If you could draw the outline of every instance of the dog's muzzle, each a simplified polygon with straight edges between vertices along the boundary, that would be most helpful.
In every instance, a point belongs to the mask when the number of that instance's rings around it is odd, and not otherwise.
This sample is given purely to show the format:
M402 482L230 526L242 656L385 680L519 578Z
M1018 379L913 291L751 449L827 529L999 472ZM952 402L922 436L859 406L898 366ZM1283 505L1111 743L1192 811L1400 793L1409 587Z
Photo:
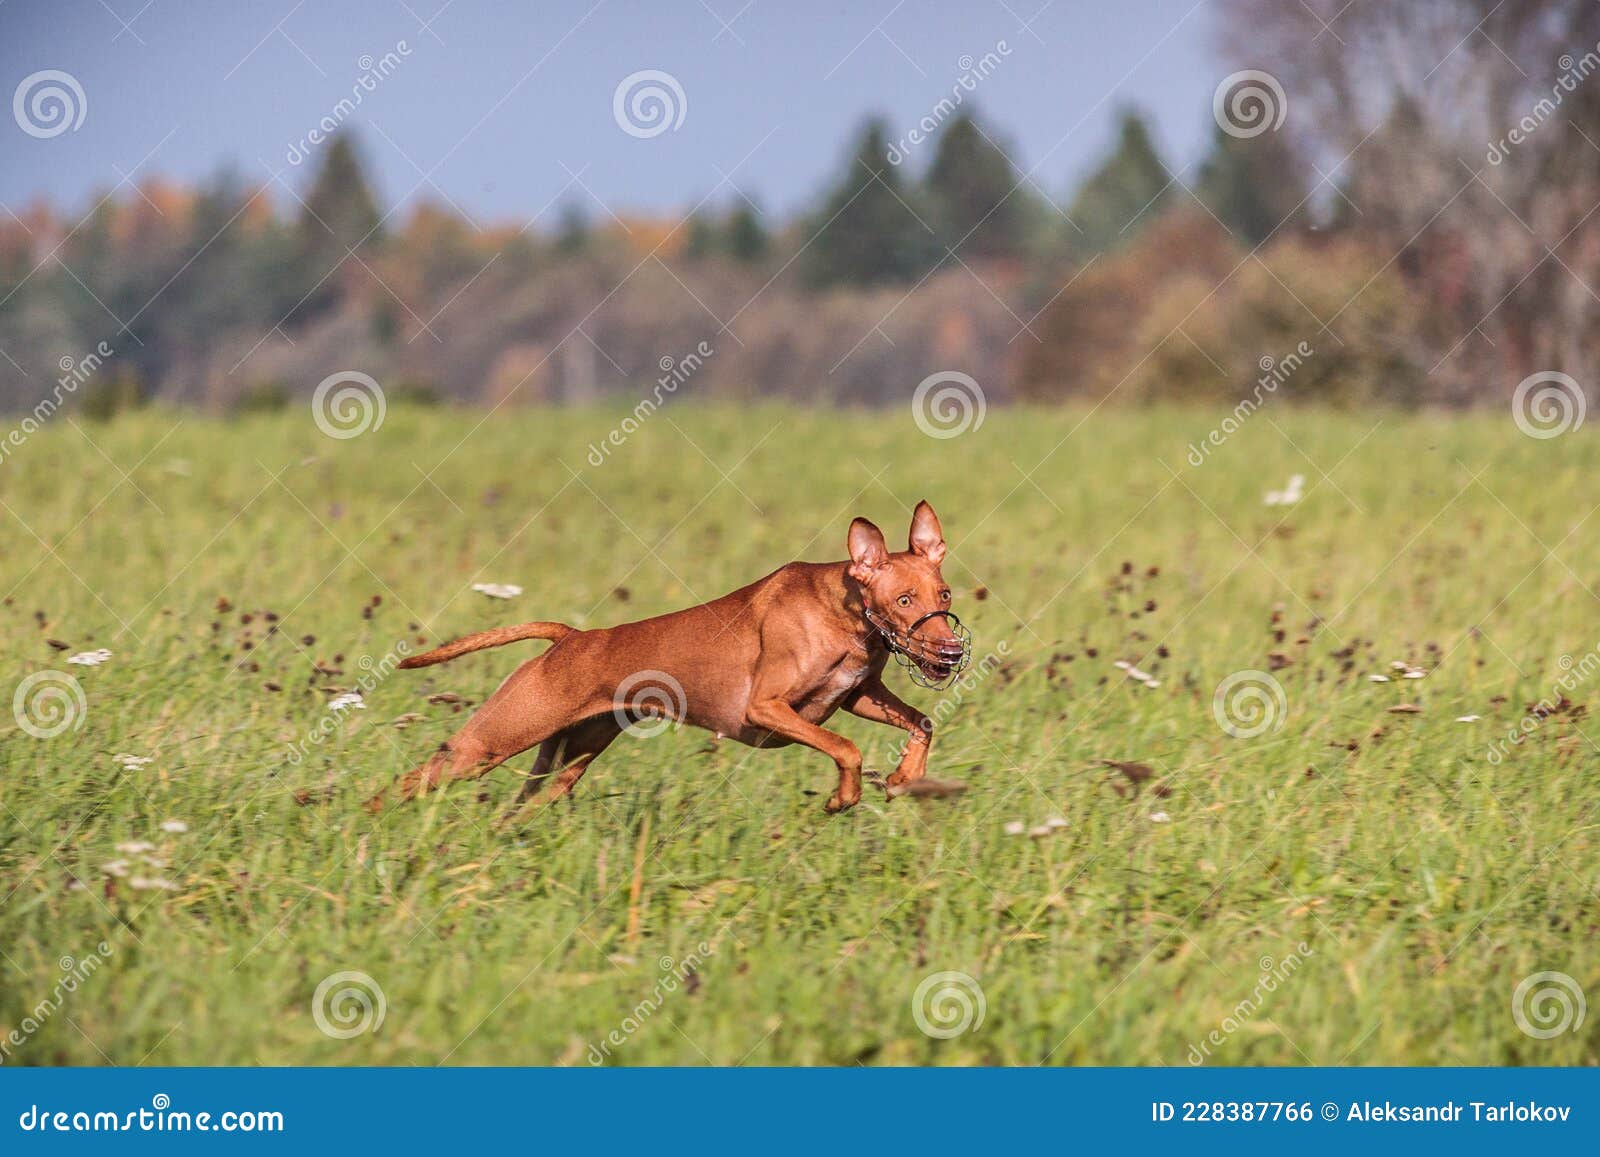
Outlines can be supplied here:
M864 609L865 617L870 626L878 632L897 661L918 685L935 689L948 688L971 662L972 634L955 614L947 611L932 611L918 619L903 633L869 609ZM935 618L944 619L954 638L934 640L921 631L923 625Z

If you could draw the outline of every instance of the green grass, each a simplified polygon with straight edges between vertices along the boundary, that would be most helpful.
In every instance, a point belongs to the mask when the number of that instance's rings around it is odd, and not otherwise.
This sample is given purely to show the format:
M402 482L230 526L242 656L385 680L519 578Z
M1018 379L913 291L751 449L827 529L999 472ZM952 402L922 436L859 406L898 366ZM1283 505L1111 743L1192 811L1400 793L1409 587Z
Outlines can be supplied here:
M53 996L64 958L111 951L3 1060L9 1064L588 1064L588 1051L653 996L665 958L704 957L609 1058L623 1064L1187 1064L1195 1046L1221 1064L1596 1063L1600 1014L1548 1040L1525 1035L1512 1017L1513 989L1532 972L1566 972L1600 1002L1596 750L1581 712L1559 712L1495 764L1488 748L1567 672L1576 706L1596 699L1582 662L1600 642L1600 525L1589 521L1595 449L1588 430L1536 442L1499 412L1465 418L1267 410L1195 468L1186 448L1223 418L1207 411L1003 411L951 441L923 437L908 416L683 407L659 413L597 469L585 457L623 413L522 411L494 416L395 407L380 430L345 442L323 437L301 409L226 424L153 410L103 425L50 424L0 463L0 643L8 696L30 672L71 672L88 703L80 729L37 740L0 715L0 1037ZM954 705L933 746L932 775L968 784L965 795L822 813L834 770L804 748L759 753L688 730L613 746L566 805L502 834L491 827L521 782L509 769L373 819L359 803L454 731L469 708L428 702L439 691L479 702L537 643L386 678L297 764L288 755L344 689L395 646L538 617L601 626L714 597L795 558L840 558L850 516L869 515L897 541L921 496L939 508L952 549L945 567L981 658L1006 643L1009 657ZM1213 692L1226 675L1274 666L1288 706L1276 731L1234 739L1213 718ZM345 969L370 974L387 1001L381 1029L334 1040L311 1015L318 982ZM911 1002L924 977L949 970L975 977L986 1005L982 1024L947 1040L918 1030ZM896 736L847 718L836 723L884 768ZM1156 777L1136 796L1100 760L1146 762ZM114 652L101 667L68 666L46 639ZM1293 472L1308 475L1304 500L1285 509L1262 504ZM477 580L520 583L523 597L502 603L469 591ZM1417 664L1427 678L1372 683L1395 659ZM1054 816L1068 825L1045 839L1005 834ZM895 672L890 683L920 706L939 701ZM1160 687L1127 681L1115 660L1137 661ZM133 876L163 876L174 890L135 889ZM155 866L116 844L151 841ZM1285 978L1256 994L1262 961Z

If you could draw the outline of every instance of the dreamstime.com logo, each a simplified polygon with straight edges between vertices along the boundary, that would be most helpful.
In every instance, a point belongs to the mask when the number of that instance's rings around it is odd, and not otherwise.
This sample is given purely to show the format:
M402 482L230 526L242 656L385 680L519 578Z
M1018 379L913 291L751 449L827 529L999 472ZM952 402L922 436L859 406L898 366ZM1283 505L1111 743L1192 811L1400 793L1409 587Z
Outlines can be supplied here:
M350 88L350 96L340 98L307 134L289 145L285 156L289 164L297 166L310 157L318 146L331 138L364 101L365 97L375 92L380 84L397 70L404 59L411 55L412 50L406 39L399 39L394 49L376 59L370 54L363 54L357 61L360 74Z
M1200 1066L1260 1012L1267 998L1290 980L1315 950L1302 940L1280 960L1266 954L1259 959L1257 980L1250 993L1238 1001L1206 1036L1190 1045L1187 1058L1191 1065Z
M702 368L715 351L709 341L701 340L689 354L677 358L664 354L657 363L661 371L651 395L641 399L627 416L603 438L588 445L587 462L596 467L603 465L614 448L620 448L663 404L668 396L673 394Z
M669 131L676 131L684 122L687 112L687 98L682 86L675 76L661 70L647 69L635 72L624 78L615 89L613 99L613 115L618 126L629 135L639 139L650 139Z
M969 974L958 971L941 971L929 975L920 982L913 995L911 1005L913 1018L920 1031L932 1038L945 1040L980 1030L986 1016L987 1006L984 992L978 981Z
M1581 385L1569 375L1554 371L1542 371L1526 377L1515 389L1512 401L1513 419L1518 429L1527 436L1541 440L1554 438L1579 428L1585 419L1587 403L1586 395Z
M32 73L20 82L14 93L13 112L16 123L26 134L39 139L49 139L81 127L87 115L87 97L79 81L71 74L60 70L48 69Z
M925 116L898 141L889 144L885 157L892 166L900 166L915 148L932 139L939 129L965 102L967 94L976 91L979 83L998 69L1001 59L1011 55L1012 50L1005 39L996 42L995 49L976 59L970 54L963 54L957 62L960 73L948 96L942 97Z
M614 694L613 716L626 733L638 738L651 738L679 724L687 710L686 694L680 682L669 674L658 670L644 670L630 674L618 686Z
M1549 720L1560 714L1567 695L1600 673L1600 645L1583 654L1577 661L1569 654L1563 654L1556 663L1564 673L1553 682L1551 694L1528 706L1527 711L1517 723L1508 729L1503 737L1497 737L1488 745L1487 758L1490 764L1499 765L1510 752L1510 748L1520 746Z
M378 660L367 654L361 655L357 663L362 673L357 679L355 689L340 695L328 703L326 711L301 739L288 748L286 758L290 764L299 765L314 748L324 743L352 711L364 708L363 696L371 693L391 677L401 662L412 650L407 640L401 640Z
M1512 1014L1517 1027L1528 1036L1538 1039L1550 1039L1567 1032L1577 1032L1586 1017L1586 999L1582 988L1572 976L1560 972L1544 971L1527 976L1517 986L1512 997Z
M963 372L948 370L934 373L922 380L914 391L911 408L914 421L922 433L935 439L950 439L981 428L986 414L986 399L983 390L974 378Z
M331 438L346 440L380 428L386 415L386 397L379 383L369 375L354 370L343 370L330 375L320 382L313 393L311 408L315 423L322 432Z
M612 1056L613 1050L622 1047L665 1003L667 998L682 986L691 989L696 976L714 949L703 941L681 959L663 955L658 962L660 976L647 996L634 1005L617 1027L613 1029L597 1044L590 1044L587 1056L590 1065L599 1066Z
M382 1026L387 1010L386 997L381 987L373 977L357 969L332 973L319 983L312 998L311 1011L317 1027L326 1035L335 1039L349 1039L365 1033L376 1033Z
M1491 166L1498 166L1504 162L1514 148L1526 142L1542 125L1555 116L1566 95L1573 94L1591 75L1600 70L1600 43L1576 60L1570 53L1562 55L1557 62L1563 73L1550 88L1550 96L1541 98L1509 131L1500 141L1490 142L1485 158Z
M6 462L35 433L61 409L67 397L73 394L97 373L114 351L106 341L102 340L88 353L81 358L63 354L57 363L62 373L50 395L41 398L19 423L0 438L0 463Z
M21 1022L0 1039L0 1065L10 1059L12 1053L42 1029L52 1016L63 1008L68 998L93 976L113 953L114 949L109 943L102 941L91 951L76 958L65 954L57 963L61 974L49 994L26 1010Z
M1233 673L1221 681L1214 694L1212 709L1216 722L1225 733L1235 738L1250 739L1283 726L1288 706L1286 693L1279 681L1269 673L1251 669Z
M1197 468L1204 464L1213 448L1220 448L1285 382L1296 373L1315 352L1308 342L1301 341L1290 353L1276 359L1269 355L1263 355L1258 362L1261 373L1250 396L1242 398L1220 424L1197 443L1191 443L1188 447L1187 459L1192 466Z
M897 764L904 758L912 742L912 736L920 735L919 743L929 739L934 728L948 721L978 686L1004 665L1004 661L1010 654L1010 642L1003 639L997 642L995 649L958 676L940 697L933 710L923 715L917 731L904 738L890 741L888 752L888 761Z
M1217 124L1228 135L1242 139L1249 139L1280 128L1287 116L1288 102L1283 86L1272 74L1257 69L1247 69L1230 74L1219 83L1213 96L1213 113Z
M227 1110L219 1112L173 1109L171 1096L158 1092L151 1098L150 1107L121 1112L99 1108L91 1110L64 1110L32 1104L18 1116L18 1126L25 1133L226 1133L285 1132L284 1113L274 1110Z
M81 730L86 720L88 706L85 693L80 683L71 675L63 671L47 670L29 675L19 683L13 697L13 713L18 726L27 734L37 739L52 739L69 730Z

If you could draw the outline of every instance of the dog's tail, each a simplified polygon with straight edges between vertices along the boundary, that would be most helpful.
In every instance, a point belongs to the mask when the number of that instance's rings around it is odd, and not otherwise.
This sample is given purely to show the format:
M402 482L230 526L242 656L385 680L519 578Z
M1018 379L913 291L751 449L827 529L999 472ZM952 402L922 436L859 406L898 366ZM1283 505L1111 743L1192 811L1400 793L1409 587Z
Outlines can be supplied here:
M575 628L556 622L537 621L519 625L497 628L462 637L427 652L405 658L398 664L402 668L411 669L448 661L467 653L531 639L541 639L556 642L574 632Z

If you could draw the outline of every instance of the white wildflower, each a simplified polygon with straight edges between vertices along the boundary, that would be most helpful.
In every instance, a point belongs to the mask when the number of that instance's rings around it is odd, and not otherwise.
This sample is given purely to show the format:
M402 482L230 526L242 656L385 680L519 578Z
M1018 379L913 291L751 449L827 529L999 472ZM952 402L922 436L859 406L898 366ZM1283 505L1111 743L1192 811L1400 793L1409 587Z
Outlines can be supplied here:
M514 584L488 583L474 583L471 589L492 598L501 599L508 599L516 597L523 593L523 588Z
M1278 491L1269 491L1264 496L1264 504L1269 506L1290 505L1296 503L1303 497L1302 490L1304 482L1304 475L1296 474L1291 476L1285 489Z

